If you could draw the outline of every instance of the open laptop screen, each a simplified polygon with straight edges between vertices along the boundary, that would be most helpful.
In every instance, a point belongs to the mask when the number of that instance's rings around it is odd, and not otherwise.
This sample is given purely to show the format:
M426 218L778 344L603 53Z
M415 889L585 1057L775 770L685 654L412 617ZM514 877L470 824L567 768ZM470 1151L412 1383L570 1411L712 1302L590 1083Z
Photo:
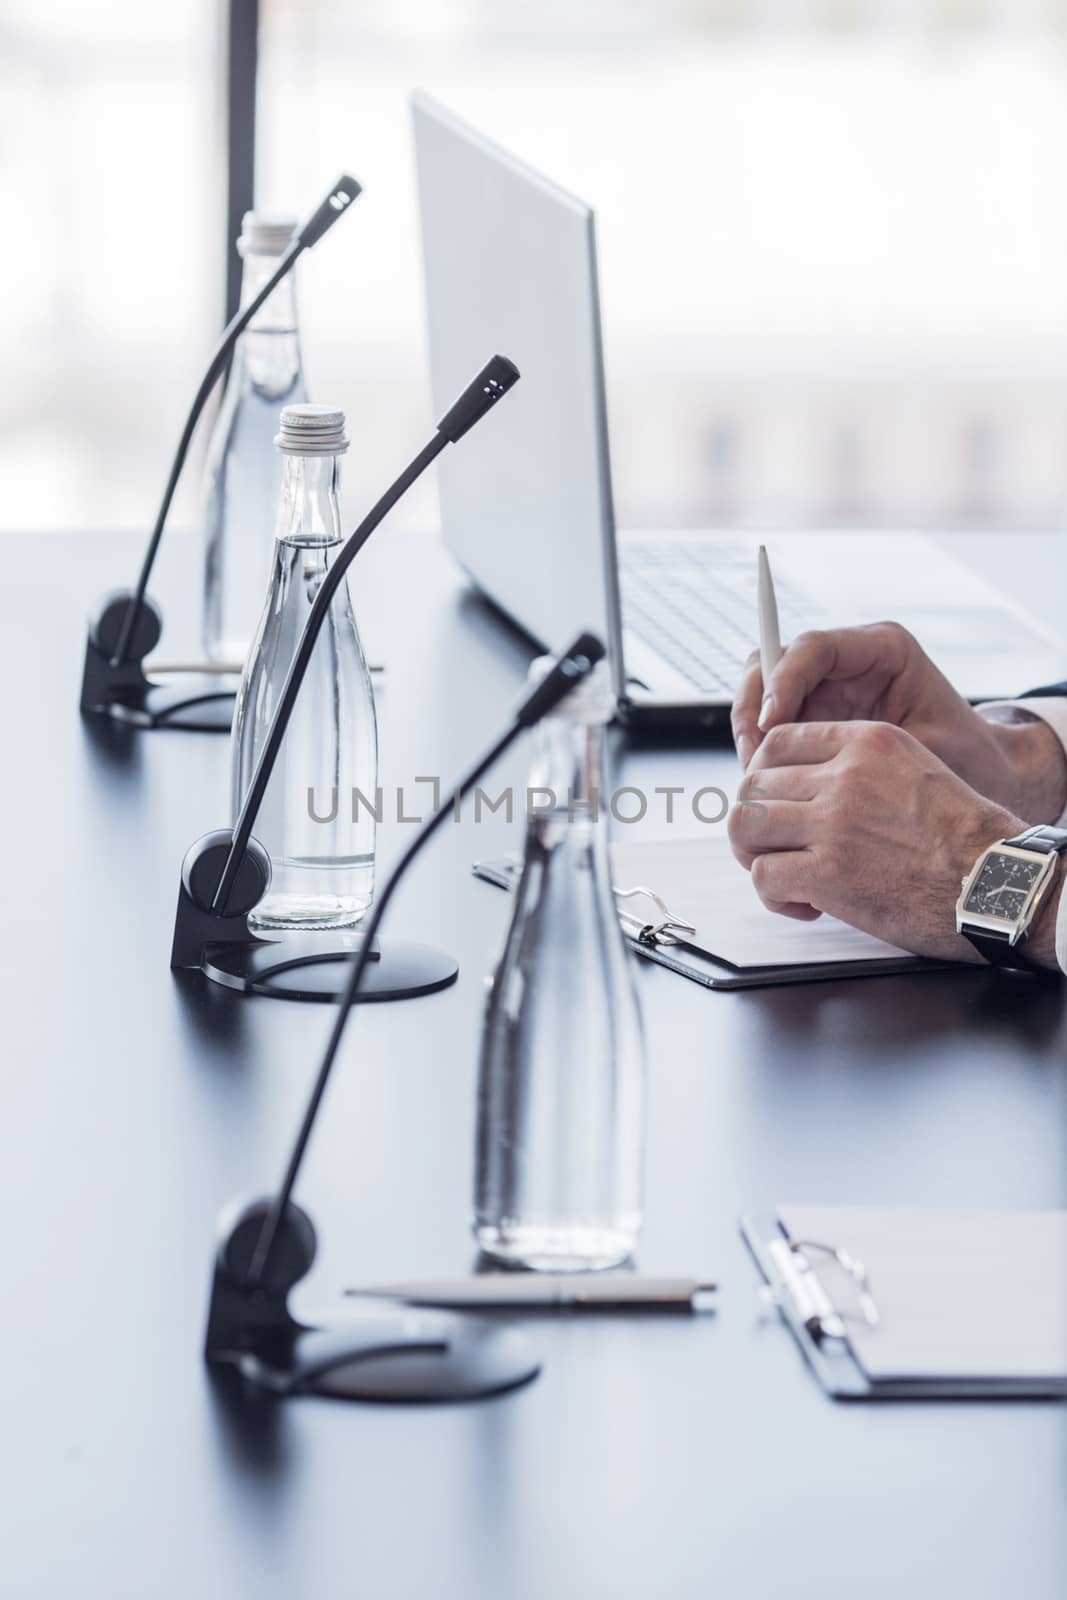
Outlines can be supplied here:
M434 402L439 411L489 355L498 352L514 360L523 377L510 400L438 464L444 542L482 590L546 649L560 647L582 627L591 627L607 639L618 671L618 606L600 331L593 211L515 160L421 94L413 102Z

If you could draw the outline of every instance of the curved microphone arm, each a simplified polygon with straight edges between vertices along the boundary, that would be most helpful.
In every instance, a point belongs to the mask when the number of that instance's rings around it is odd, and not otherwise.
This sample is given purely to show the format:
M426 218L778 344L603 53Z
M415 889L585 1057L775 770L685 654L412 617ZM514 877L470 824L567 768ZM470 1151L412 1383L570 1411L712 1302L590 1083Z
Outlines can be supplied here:
M280 1227L292 1195L326 1086L333 1067L349 1014L374 947L374 942L394 893L409 866L442 825L453 814L455 805L476 785L519 736L554 708L592 669L605 653L603 643L594 635L585 632L572 643L541 682L528 692L515 712L510 726L486 751L422 827L402 855L386 881L362 930L362 942L352 961L349 976L339 999L331 1032L282 1183L266 1215L250 1263L246 1287L254 1288L263 1281Z
M301 254L316 243L362 191L359 182L343 174L324 200L300 230L269 280L247 305L239 311L226 327L210 360L185 422L147 547L136 586L129 599L123 622L109 665L115 670L124 661L161 541L166 521L197 422L237 340L266 300L288 274Z
M252 778L233 831L228 855L211 903L211 912L224 916L229 896L239 871L315 645L334 596L354 558L391 509L446 446L462 437L519 379L518 369L507 358L496 355L485 365L438 424L434 436L403 471L344 544L324 578L311 607Z

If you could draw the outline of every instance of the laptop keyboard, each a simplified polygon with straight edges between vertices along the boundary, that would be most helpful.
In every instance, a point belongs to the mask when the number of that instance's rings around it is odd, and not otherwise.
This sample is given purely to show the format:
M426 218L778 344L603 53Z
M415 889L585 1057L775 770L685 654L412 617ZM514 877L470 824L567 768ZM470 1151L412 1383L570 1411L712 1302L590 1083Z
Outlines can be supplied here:
M735 689L745 661L758 642L756 561L750 544L717 538L674 538L662 535L626 540L620 551L620 582L624 625L699 691L713 698L729 698ZM783 637L812 625L812 610L802 594L775 575L775 586Z

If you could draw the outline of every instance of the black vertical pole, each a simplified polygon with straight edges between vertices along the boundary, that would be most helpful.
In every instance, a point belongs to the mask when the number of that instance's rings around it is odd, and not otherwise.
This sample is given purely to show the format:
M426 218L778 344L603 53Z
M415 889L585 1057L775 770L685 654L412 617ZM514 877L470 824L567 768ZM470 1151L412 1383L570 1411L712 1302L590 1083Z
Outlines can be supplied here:
M241 283L241 262L235 248L244 212L252 208L254 200L255 143L259 0L227 0L227 205L226 228L226 291L225 322L233 317L239 306Z

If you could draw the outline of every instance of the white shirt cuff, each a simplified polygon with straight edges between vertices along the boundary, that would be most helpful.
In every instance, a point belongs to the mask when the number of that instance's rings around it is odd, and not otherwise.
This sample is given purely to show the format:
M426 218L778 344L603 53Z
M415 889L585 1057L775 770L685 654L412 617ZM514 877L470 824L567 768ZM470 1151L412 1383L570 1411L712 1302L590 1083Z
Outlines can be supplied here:
M1067 752L1067 697L1051 696L1038 696L1015 701L988 702L979 709L1010 711L1025 718L1036 718L1045 722L1056 734ZM1064 867L1064 881L1058 910L1055 943L1056 960L1062 971L1067 974L1067 866ZM1059 820L1060 825L1067 825L1067 811Z

